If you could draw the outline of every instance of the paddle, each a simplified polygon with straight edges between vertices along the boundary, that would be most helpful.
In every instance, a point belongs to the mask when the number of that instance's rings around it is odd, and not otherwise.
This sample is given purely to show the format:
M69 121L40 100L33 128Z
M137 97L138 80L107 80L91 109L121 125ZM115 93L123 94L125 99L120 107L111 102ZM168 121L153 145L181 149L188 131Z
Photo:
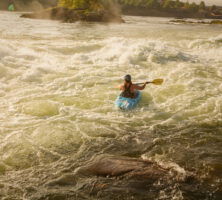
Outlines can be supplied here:
M148 85L148 83L151 83L157 85L161 85L162 84L164 80L162 79L154 79L153 81L149 82L150 81L146 82ZM144 84L145 82L140 82L142 83L136 83L137 85Z

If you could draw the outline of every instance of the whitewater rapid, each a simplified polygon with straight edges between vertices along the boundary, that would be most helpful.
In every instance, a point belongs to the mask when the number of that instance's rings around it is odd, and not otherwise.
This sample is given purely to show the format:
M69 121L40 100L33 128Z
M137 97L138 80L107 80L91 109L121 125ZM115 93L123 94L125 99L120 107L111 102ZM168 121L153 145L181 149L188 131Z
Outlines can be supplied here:
M40 179L34 174L41 173L50 180L51 169L55 174L69 166L83 166L85 161L97 154L125 155L153 160L162 163L169 163L185 168L195 168L201 175L209 178L211 183L215 185L215 191L221 183L222 139L222 43L221 25L178 25L168 23L169 19L141 17L125 17L126 23L122 24L77 23L71 24L45 20L36 20L19 18L20 13L0 12L0 154L0 197L25 197L32 199L27 191L23 191L22 187L29 187L41 183ZM116 110L113 103L119 92L116 88L122 81L122 77L126 74L131 74L134 81L138 82L160 78L164 78L164 84L160 86L148 85L142 94L142 100L138 107L133 112L123 112ZM10 186L17 189L14 194Z

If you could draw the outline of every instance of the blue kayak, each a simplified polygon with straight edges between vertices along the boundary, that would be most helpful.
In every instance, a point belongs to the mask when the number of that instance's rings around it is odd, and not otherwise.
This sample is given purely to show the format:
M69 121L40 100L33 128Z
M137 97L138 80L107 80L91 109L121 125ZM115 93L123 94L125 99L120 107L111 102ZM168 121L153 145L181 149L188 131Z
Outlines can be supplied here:
M136 107L136 106L139 102L141 98L141 93L142 92L138 91L137 92L136 98L128 98L120 96L118 96L115 102L115 106L121 109L126 110L130 110Z

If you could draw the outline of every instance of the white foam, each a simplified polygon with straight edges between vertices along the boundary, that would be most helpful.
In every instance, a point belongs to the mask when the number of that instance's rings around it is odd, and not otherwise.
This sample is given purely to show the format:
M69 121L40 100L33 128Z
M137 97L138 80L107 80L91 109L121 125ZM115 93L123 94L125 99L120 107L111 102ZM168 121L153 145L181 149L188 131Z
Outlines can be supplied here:
M181 177L185 177L186 175L186 170L177 164L173 162L167 161L165 159L165 161L161 159L161 156L157 157L159 156L156 156L152 158L147 157L144 153L141 157L142 157L142 159L146 160L150 160L151 158L151 160L156 162L161 166L166 169L172 169L178 172L181 176Z
M9 46L5 44L7 43L6 42L2 42L0 39L0 60L7 56L14 54L13 53L13 52Z
M110 25L108 34L107 26L99 25L63 24L40 20L35 21L23 19L22 23L13 22L16 28L11 32L1 22L0 27L7 29L7 35L4 31L4 40L1 40L0 55L0 79L1 113L1 126L9 127L11 132L22 130L32 139L37 141L36 145L46 148L62 148L69 139L76 144L103 135L115 135L119 139L130 132L141 133L147 133L158 130L158 126L177 126L191 123L208 122L221 116L221 100L222 83L220 36L206 39L196 40L199 36L204 37L201 32L194 33L185 41L180 41L184 31L172 29L165 24L163 28L156 24L152 25L153 17L147 25L146 17L143 22L146 26L140 27L139 21L118 25ZM122 78L127 73L131 74L134 82L164 78L164 83L160 86L149 84L143 92L142 100L138 108L131 112L120 112L114 109L113 103L119 92L115 87L122 83ZM174 163L163 163L163 165L174 168L181 173L185 173L182 168ZM61 142L54 139L50 140L54 133ZM135 141L140 145L140 141L135 133ZM63 135L64 128L67 135ZM14 147L16 151L20 147ZM22 28L17 30L18 25ZM159 28L163 32L158 32Z

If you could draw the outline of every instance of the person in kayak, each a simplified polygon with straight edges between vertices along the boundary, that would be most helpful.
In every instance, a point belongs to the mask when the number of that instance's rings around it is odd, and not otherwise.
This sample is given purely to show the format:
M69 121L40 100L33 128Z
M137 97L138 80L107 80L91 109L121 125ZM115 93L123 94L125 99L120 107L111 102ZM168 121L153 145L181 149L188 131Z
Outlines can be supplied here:
M119 86L120 90L122 90L121 94L120 95L120 96L128 98L136 98L137 90L143 90L146 86L147 82L145 82L142 86L136 85L138 84L133 84L131 80L131 74L130 76L129 74L124 76L124 84Z

